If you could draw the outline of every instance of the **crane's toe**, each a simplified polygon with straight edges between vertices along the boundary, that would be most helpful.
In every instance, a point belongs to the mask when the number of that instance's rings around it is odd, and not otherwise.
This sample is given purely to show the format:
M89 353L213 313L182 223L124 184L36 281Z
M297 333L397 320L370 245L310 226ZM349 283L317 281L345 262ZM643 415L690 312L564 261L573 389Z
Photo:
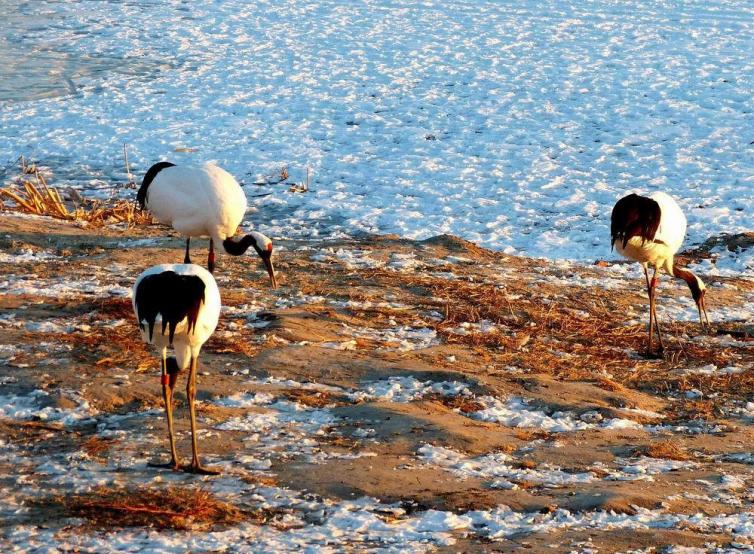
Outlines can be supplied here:
M219 475L223 472L215 468L207 467L197 463L192 463L187 465L182 468L184 472L202 475Z
M174 471L178 471L182 469L178 461L172 460L173 461L163 463L157 462L148 462L148 467L170 469Z

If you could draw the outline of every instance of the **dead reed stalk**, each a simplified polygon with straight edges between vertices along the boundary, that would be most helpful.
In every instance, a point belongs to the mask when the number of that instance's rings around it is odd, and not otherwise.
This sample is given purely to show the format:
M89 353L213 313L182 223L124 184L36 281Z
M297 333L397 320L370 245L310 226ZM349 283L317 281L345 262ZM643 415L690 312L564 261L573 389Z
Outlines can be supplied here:
M82 221L94 226L99 226L109 223L124 223L130 226L147 225L154 224L151 215L137 208L133 201L112 198L106 201L86 199L81 199L81 205L71 209L63 200L57 189L48 185L45 179L36 166L28 166L22 157L22 174L33 176L34 179L23 177L18 185L0 189L0 200L8 200L12 202L12 206L0 204L0 208L18 211L36 215L42 215L69 221Z

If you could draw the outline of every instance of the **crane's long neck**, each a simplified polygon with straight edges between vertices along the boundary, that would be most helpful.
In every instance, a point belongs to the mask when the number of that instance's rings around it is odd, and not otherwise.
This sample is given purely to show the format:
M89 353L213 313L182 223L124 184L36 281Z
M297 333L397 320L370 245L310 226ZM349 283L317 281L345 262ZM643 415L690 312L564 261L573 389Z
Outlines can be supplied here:
M226 238L222 243L224 250L229 254L235 256L239 256L245 253L248 249L250 247L256 244L255 238L250 234L244 236L237 240L230 238Z
M692 297L696 300L702 296L705 287L700 278L695 275L692 271L680 267L676 265L673 265L672 270L672 275L677 278L683 279L687 284L692 294Z

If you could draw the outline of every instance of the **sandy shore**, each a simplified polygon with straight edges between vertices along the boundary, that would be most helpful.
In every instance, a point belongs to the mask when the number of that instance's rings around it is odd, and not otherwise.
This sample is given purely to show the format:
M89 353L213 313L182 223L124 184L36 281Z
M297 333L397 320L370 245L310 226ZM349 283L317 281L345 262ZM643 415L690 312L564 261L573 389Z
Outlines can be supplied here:
M507 551L522 547L561 552L590 548L611 552L666 545L701 546L754 541L752 446L753 399L751 322L737 314L752 302L754 281L730 277L711 278L709 308L717 333L704 335L693 320L694 306L683 283L662 282L661 301L669 349L664 360L644 357L645 301L637 268L622 264L579 265L505 256L446 235L418 243L387 236L337 242L279 241L276 257L281 288L269 290L262 267L256 259L220 257L217 275L225 308L217 331L203 351L199 380L200 449L209 464L224 470L221 477L199 477L149 468L146 462L166 458L166 444L156 357L139 340L128 296L134 277L148 265L182 260L182 241L160 227L90 229L63 222L4 213L0 221L0 459L0 489L7 500L0 535L16 550L31 545L96 549L103 537L160 551L212 550L215 541L275 550L302 548ZM203 487L234 505L277 510L270 521L199 533L94 527L66 512L54 497L104 487L164 486ZM177 428L181 455L190 455L183 379L178 386ZM195 263L205 260L205 243L193 240Z

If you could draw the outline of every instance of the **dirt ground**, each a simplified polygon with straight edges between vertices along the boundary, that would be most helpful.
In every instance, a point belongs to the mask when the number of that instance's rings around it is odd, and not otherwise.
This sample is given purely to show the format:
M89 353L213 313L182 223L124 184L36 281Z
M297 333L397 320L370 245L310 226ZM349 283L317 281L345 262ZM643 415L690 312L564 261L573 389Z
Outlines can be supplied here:
M518 513L547 514L555 512L637 514L643 509L671 514L717 516L751 511L754 494L752 405L754 398L752 322L716 315L739 306L754 293L754 281L721 276L710 279L708 306L715 329L703 334L696 321L662 321L667 343L664 357L646 356L646 298L641 279L616 262L584 266L502 255L447 235L419 242L387 236L329 242L275 241L280 288L272 290L257 259L219 255L216 273L224 307L219 327L200 355L199 426L214 429L200 437L201 452L211 463L254 451L246 430L221 425L265 410L264 405L226 405L212 401L242 392L271 394L303 406L326 409L338 421L336 433L321 432L287 444L285 455L273 455L264 473L280 487L338 501L366 496L416 512L432 509L457 513L507 506ZM118 291L130 289L137 274L155 263L181 262L184 241L162 226L88 229L65 221L0 214L0 252L18 258L0 263L0 340L13 354L0 357L1 395L20 397L41 389L54 407L71 410L85 401L92 413L124 415L156 409L149 421L158 440L141 444L135 431L108 438L96 424L66 425L21 417L0 419L0 439L28 458L51 452L87 452L92 460L106 461L119 450L129 449L153 460L166 457L158 359L139 339L129 298ZM494 537L459 531L453 545L434 545L439 551L631 551L659 551L668 545L697 547L747 542L728 529L689 525L677 528L627 529L618 527L564 528ZM487 473L434 463L425 446L450 450L470 460L501 452L509 456L505 486L495 486ZM413 379L412 383L460 383L466 387L464 394L447 394L431 389L407 399L373 392L358 397L368 384L392 382L391 378ZM491 399L525 399L526 413L574 423L571 430L490 415ZM190 440L182 378L178 386L176 419L181 455L189 456ZM660 301L694 308L684 283L663 278ZM24 513L24 525L63 527L65 514L37 508ZM24 499L24 484L12 462L0 462L2 485ZM592 475L585 482L551 483L551 471ZM205 262L206 241L193 240L192 255L196 263ZM56 286L96 279L97 287L56 290ZM41 495L55 493L58 485L37 481ZM20 258L23 252L49 253L50 259ZM707 256L702 248L685 256L685 262ZM677 466L662 469L651 464L670 460ZM320 451L339 455L311 456Z

